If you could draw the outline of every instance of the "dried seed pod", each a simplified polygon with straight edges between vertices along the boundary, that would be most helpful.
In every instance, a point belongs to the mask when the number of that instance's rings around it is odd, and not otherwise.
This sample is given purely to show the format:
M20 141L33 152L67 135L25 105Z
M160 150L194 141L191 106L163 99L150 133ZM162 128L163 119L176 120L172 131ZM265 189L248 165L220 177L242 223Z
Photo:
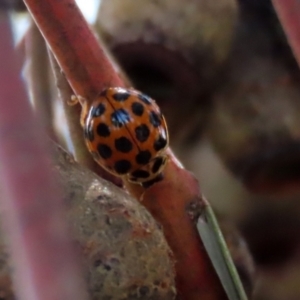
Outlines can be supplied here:
M89 291L90 299L96 300L103 299L159 299L163 300L174 299L175 295L174 274L173 264L170 250L158 225L144 207L127 194L112 184L98 177L93 173L77 164L69 155L58 147L54 149L56 158L55 167L57 171L59 180L64 188L64 198L68 207L67 217L71 225L75 245L82 256L82 267ZM8 265L5 247L0 235L0 298L11 300L15 299L12 294L9 276L10 269Z
M177 0L163 1L146 0L142 2L131 0L102 0L97 21L98 29L133 82L135 87L145 92L157 100L165 115L169 125L172 140L186 134L184 128L190 122L200 124L204 121L208 103L207 94L209 89L214 85L214 81L228 53L230 46L237 14L237 8L235 0L201 1L197 0L181 1Z
M70 202L69 218L73 228L75 236L83 252L84 266L92 300L107 298L120 299L140 298L145 299L173 299L175 290L174 283L173 263L171 259L171 252L158 225L147 211L134 199L112 184L100 179L88 171L83 177L83 169L74 163L68 163L68 157L61 152L58 155L58 168L63 164L69 168L60 171L60 176L67 184L66 197Z
M272 11L260 10L256 7L252 7L247 1L242 1L242 11L238 34L230 62L224 88L216 97L215 109L211 124L211 135L213 144L228 168L252 190L263 192L277 192L282 189L289 188L300 179L299 165L300 161L300 104L299 99L300 95L299 80L300 73L282 36L278 34L278 22Z

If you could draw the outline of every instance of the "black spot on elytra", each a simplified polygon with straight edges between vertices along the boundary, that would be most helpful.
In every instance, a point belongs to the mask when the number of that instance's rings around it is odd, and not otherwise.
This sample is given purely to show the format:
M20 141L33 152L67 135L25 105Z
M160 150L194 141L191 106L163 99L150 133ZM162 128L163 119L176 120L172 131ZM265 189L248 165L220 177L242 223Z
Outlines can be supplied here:
M133 145L131 141L125 137L121 137L115 140L115 146L118 151L125 153L127 153L131 151L133 147Z
M106 109L104 104L102 103L101 102L98 106L93 108L92 113L91 112L92 117L98 117L102 115L105 111L105 109Z
M130 117L129 113L125 110L121 108L122 109L115 110L111 115L111 120L114 126L118 127L122 127L123 126L130 121Z
M151 104L151 98L148 96L144 94L139 94L138 97L141 101L148 105Z
M84 133L85 138L92 142L94 139L94 135L93 128L90 123L88 126L85 126Z
M107 159L111 157L112 153L112 151L110 147L104 144L98 144L97 149L99 154L103 159Z
M125 92L118 92L113 95L113 97L116 101L120 102L125 101L129 98L130 94L130 93L123 91Z
M114 166L115 171L119 174L121 174L119 175L125 174L129 172L131 168L131 163L127 160L120 160L116 162Z
M98 135L102 137L108 137L110 135L110 131L108 126L104 123L99 123L96 130Z
M146 150L144 151L140 151L136 156L136 162L139 164L143 165L147 164L150 160L151 159L151 155L150 151Z
M132 172L130 175L136 178L148 178L150 175L150 173L144 170L139 170Z
M152 171L154 174L157 173L163 164L164 163L164 159L163 157L160 157L156 158L156 159L152 167Z
M150 131L147 125L143 124L135 128L135 131L136 137L140 142L144 142L149 138L150 132Z
M131 108L133 113L137 116L142 116L144 111L144 107L141 103L137 102L133 102L135 103L132 103Z
M160 136L159 137L156 141L155 141L153 146L156 151L160 151L160 150L165 148L167 144L167 140L164 137Z
M155 183L160 181L164 178L162 173L158 173L160 174L157 174L157 176L154 176L156 177L152 179L142 183L142 185L144 188L148 188L154 184Z
M157 113L156 113L152 111L151 111L149 115L149 119L151 124L155 127L159 127L161 124L161 120Z

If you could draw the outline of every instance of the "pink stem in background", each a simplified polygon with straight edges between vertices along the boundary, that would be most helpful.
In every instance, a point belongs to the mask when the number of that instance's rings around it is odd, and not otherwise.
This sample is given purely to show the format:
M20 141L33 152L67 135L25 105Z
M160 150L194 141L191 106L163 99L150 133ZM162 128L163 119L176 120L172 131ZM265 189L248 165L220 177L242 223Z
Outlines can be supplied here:
M50 156L45 135L33 114L22 82L20 78L20 71L16 63L16 58L12 43L12 38L8 18L0 12L0 30L1 34L0 53L0 178L1 204L1 215L4 232L7 238L13 266L14 285L18 299L35 300L82 300L87 298L79 268L76 262L76 256L70 240L63 201L59 194L54 175L50 168Z
M272 0L278 16L284 29L290 45L292 49L299 66L300 66L300 0Z

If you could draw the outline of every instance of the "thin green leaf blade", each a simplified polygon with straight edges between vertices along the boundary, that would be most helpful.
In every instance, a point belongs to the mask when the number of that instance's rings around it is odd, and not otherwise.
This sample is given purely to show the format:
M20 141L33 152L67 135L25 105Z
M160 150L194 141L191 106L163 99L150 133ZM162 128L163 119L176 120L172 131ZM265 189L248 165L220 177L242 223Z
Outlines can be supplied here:
M215 269L218 275L225 290L229 300L246 300L248 299L245 292L238 274L234 265L231 257L222 234L219 227L215 216L212 209L208 203L198 220L197 227L202 240L210 258Z

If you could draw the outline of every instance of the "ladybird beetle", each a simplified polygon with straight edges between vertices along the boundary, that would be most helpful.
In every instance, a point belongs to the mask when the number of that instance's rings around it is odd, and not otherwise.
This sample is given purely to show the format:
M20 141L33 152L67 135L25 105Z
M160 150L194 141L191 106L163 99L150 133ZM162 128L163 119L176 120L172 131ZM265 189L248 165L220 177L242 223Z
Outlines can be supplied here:
M160 176L167 159L164 153L168 145L168 134L166 122L159 108L153 99L146 95L133 89L128 89L117 87L111 87L104 90L92 103L89 107L82 105L82 115L81 122L84 129L84 135L86 144L93 157L100 165L113 174L117 176L126 176L129 181L142 184L153 181Z

